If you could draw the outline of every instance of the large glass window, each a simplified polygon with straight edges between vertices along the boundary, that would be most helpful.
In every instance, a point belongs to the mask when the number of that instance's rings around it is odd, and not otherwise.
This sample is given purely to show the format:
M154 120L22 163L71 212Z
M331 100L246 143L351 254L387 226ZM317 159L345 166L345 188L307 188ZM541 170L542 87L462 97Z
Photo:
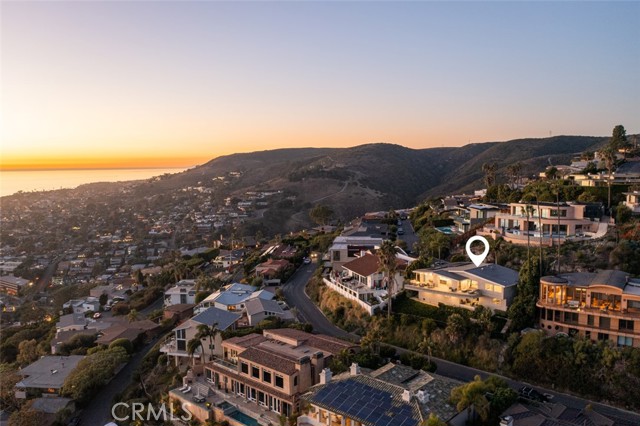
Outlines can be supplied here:
M591 307L598 308L604 310L612 310L619 311L621 308L621 295L606 294L608 293L591 292Z
M610 329L610 318L606 317L600 317L600 322L599 324L600 328L605 329Z
M260 379L260 369L258 367L252 366L252 377Z

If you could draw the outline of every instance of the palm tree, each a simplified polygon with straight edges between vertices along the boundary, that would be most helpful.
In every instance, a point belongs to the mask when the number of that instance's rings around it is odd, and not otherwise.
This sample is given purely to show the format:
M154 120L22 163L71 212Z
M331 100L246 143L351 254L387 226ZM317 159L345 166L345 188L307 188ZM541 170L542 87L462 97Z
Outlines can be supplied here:
M527 260L530 261L530 240L529 223L530 215L532 214L533 210L533 206L526 204L525 206L521 207L521 214L526 216L527 224L526 229L527 227Z
M202 348L202 344L200 339L196 337L194 337L187 342L187 352L191 361L193 362L194 355L198 348Z
M197 327L197 332L195 338L200 341L208 338L209 342L209 350L210 348L209 360L213 360L213 342L216 337L221 333L217 327L217 323L214 323L210 326L203 324L199 324Z
M605 162L605 166L608 172L608 210L612 209L611 208L611 183L612 173L615 169L616 163L616 155L614 150L608 147L601 152L602 158Z
M485 174L485 183L487 187L487 189L495 184L496 172L498 167L497 163L493 162L491 163L484 163L482 166L482 170Z
M397 269L396 250L395 245L389 240L385 240L378 251L379 265L379 272L384 273L384 279L387 284L388 298L388 317L391 318L391 303L395 290L395 277Z
M490 406L489 402L485 396L487 390L485 385L481 380L480 376L476 375L473 381L467 384L454 388L451 392L451 399L456 405L457 410L460 412L466 409L469 412L479 415L484 423L488 418L490 413Z

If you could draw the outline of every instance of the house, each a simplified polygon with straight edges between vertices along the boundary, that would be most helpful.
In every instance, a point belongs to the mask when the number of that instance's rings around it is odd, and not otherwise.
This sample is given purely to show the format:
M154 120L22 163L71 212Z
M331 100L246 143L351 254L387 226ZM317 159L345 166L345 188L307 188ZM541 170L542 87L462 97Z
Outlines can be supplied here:
M213 327L220 332L228 330L234 330L238 321L242 316L238 313L232 312L212 307L209 308L174 328L170 336L160 348L160 352L167 354L173 361L176 366L185 367L191 358L194 365L197 362L202 362L203 349L208 358L215 356L222 356L222 336L218 332L211 342L207 341L191 355L187 349L188 342L194 338L198 332L198 326L205 325L209 327Z
M86 357L73 354L69 356L44 356L33 363L21 369L16 373L23 377L16 385L16 389L15 394L17 398L23 399L31 397L38 397L44 394L59 394L64 382L69 375L77 366L80 361Z
M38 426L51 426L55 424L59 421L59 416L62 416L62 418L69 417L71 413L75 412L75 404L73 399L54 396L48 396L44 397L33 399L30 409L38 413Z
M175 286L165 291L165 300L164 304L167 306L178 304L194 304L196 292L195 287L195 280L180 280Z
M628 186L640 183L640 159L629 159L623 163L613 172L609 175L608 171L603 171L598 173L588 174L579 173L570 175L570 179L574 180L575 183L581 186L592 187L605 187L609 185L609 181L613 185L624 185ZM602 168L606 166L602 163L597 167Z
M493 264L483 265L479 267L469 263L463 263L442 268L428 269L418 269L413 271L413 278L405 285L405 289L415 291L419 294L416 299L422 303L437 306L441 304L469 309L473 309L477 306L483 306L493 310L506 311L516 295L519 273L503 266Z
M126 339L132 342L141 342L149 340L161 332L161 326L149 320L139 320L141 321L125 322L126 321L117 322L101 331L102 335L95 342L99 344L109 345L114 341L120 339Z
M194 304L174 304L176 305L165 306L163 313L163 319L170 319L175 323L180 322L193 316Z
M568 407L560 403L546 404L527 404L519 402L509 407L500 417L500 426L529 426L533 425L556 426L576 426L581 425L614 426L631 423L616 421L598 412L598 407L581 408Z
M244 310L246 301L252 298L258 297L266 300L270 300L274 298L274 294L264 290L258 290L254 287L249 285L237 283L233 283L223 287L203 300L194 311L199 312L209 307L215 307L219 309L231 311L240 311Z
M342 265L352 260L361 255L361 253L379 248L382 245L383 238L361 237L337 236L329 249L329 260L334 271L342 272Z
M480 235L486 235L495 238L501 237L514 244L548 245L569 240L580 241L603 237L606 233L608 226L606 221L601 221L603 214L603 207L601 203L563 203L558 204L545 202L530 204L520 202L510 204L507 212L500 212L495 214L493 224L487 225L476 233Z
M261 277L266 280L270 282L277 280L279 285L280 279L286 270L292 266L288 260L284 259L270 259L256 266L255 270L256 276Z
M245 306L245 311L243 316L246 320L248 326L255 326L266 318L273 317L279 318L283 321L293 321L294 317L290 310L283 310L282 306L275 300L266 300L258 297L246 301Z
M382 309L386 304L386 300L389 294L388 284L384 279L378 255L369 252L363 252L352 260L343 264L340 271L332 271L328 278L322 279L328 287L360 305L372 315L376 309ZM403 273L411 258L405 255L396 255L397 271L394 278L395 285L392 297L402 290L404 282Z
M451 405L448 400L452 389L462 383L436 375L390 363L368 374L363 372L357 364L352 364L349 371L334 377L329 369L322 370L319 384L310 388L303 398L308 404L304 414L298 418L298 426L345 425L378 426L419 426L432 413L445 422L456 418L455 424L464 424L466 417L466 411L459 415L455 406Z
M627 207L635 214L640 214L640 191L636 190L631 192L623 193L626 197L624 204Z
M63 331L78 330L82 330L87 328L87 326L91 321L81 313L72 313L70 314L60 316L58 321L56 324L56 329L58 332Z
M11 275L7 275L5 276L0 276L0 290L5 292L11 295L17 295L21 288L27 285L31 285L31 281Z
M57 331L55 335L50 344L51 348L51 352L53 355L57 354L63 344L67 343L72 340L75 336L80 335L85 335L90 336L98 334L98 330L94 328L89 328L85 329Z
M94 297L88 297L84 299L72 299L66 302L62 305L63 309L75 313L97 312L100 310L100 306L99 299Z
M204 366L204 378L190 377L187 383L200 394L209 406L218 406L223 402L243 408L242 414L234 416L235 410L221 412L217 409L194 413L198 420L205 421L215 416L217 421L240 419L245 418L244 424L257 424L253 420L264 415L269 417L265 420L277 424L279 414L287 416L300 411L301 395L320 380L320 372L328 366L332 359L342 351L358 351L359 347L351 343L323 335L316 335L293 329L274 329L263 331L263 335L253 334L227 339L222 342L223 356ZM177 390L170 391L170 400L191 403L191 397Z
M227 269L242 262L246 251L239 249L234 250L220 250L218 255L213 262L214 266L221 268Z
M561 274L557 276L548 276L541 278L539 299L536 305L539 309L539 327L549 335L559 334L578 335L595 340L611 341L613 345L640 347L640 279L631 279L627 273L614 270L605 270L594 273L582 272Z

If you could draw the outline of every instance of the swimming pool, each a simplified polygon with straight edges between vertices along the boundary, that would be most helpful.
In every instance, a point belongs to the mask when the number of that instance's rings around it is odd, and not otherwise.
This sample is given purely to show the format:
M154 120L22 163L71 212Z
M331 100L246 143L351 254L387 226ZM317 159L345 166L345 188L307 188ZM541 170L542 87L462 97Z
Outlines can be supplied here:
M257 426L259 422L255 419L239 411L237 411L233 413L228 415L228 417L230 417L247 426Z

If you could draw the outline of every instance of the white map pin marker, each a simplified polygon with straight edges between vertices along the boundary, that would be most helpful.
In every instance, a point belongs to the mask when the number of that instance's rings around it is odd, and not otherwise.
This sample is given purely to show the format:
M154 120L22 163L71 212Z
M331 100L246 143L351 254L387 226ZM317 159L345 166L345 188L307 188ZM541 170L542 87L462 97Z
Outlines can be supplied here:
M485 237L476 235L472 237L467 241L466 246L466 251L469 257L474 264L478 267L484 261L488 254L490 249L489 243ZM477 255L471 251L471 244L475 241L481 241L484 245L484 250L481 254Z

